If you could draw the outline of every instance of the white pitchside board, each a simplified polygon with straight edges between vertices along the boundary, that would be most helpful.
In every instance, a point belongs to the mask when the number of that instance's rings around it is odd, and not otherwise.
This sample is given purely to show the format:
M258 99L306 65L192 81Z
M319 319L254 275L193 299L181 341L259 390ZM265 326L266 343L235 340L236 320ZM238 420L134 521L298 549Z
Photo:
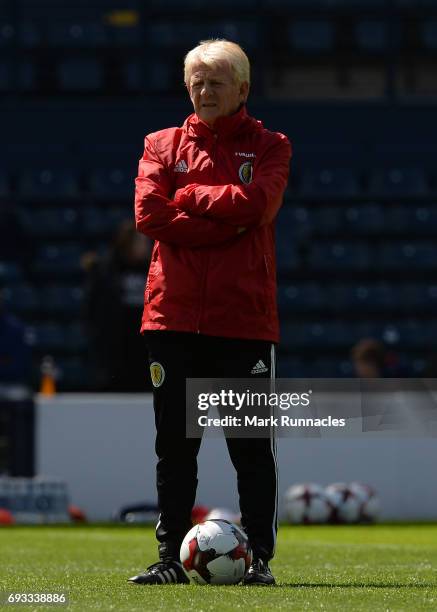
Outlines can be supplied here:
M122 506L144 501L155 503L154 421L151 395L91 394L61 394L51 398L38 397L37 402L36 449L36 469L39 474L60 478L67 482L72 502L82 508L90 520L108 520L114 511ZM280 517L282 508L281 499L286 488L295 482L315 482L325 485L333 482L358 480L372 485L378 491L381 501L383 519L410 520L437 519L437 488L436 484L437 438L392 439L321 439L283 438L278 440L278 452ZM199 484L197 502L212 507L238 508L235 473L228 457L224 439L204 438L199 456Z

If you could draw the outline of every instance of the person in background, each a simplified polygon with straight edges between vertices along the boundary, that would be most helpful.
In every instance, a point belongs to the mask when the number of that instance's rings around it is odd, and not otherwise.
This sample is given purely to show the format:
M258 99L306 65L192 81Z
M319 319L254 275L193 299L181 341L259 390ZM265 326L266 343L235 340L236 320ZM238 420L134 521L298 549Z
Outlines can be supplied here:
M351 354L355 375L359 378L378 378L383 377L385 365L386 349L383 343L373 338L363 338L351 349Z
M144 296L144 285L150 257L151 241L145 236L137 233L134 224L130 221L124 221L118 229L107 257L88 256L84 263L87 273L84 306L84 315L90 346L92 365L92 388L102 391L141 392L150 387L144 340L137 332L141 319Z
M373 338L363 338L351 349L351 357L356 377L361 378L401 378L410 376L409 369L396 352L388 348L380 341Z

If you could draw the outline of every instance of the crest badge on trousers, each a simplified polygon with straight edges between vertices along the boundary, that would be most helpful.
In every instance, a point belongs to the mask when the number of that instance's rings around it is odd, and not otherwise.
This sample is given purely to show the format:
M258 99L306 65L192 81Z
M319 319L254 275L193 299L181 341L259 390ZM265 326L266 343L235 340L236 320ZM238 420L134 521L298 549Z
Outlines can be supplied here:
M165 376L165 372L163 366L158 362L152 362L150 365L151 380L154 387L159 387L163 384Z

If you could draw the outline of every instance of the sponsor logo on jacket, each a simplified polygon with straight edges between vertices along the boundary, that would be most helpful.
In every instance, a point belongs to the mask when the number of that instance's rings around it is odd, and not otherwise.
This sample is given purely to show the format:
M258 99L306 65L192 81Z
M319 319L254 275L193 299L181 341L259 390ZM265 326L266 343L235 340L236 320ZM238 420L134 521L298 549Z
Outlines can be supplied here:
M174 168L174 172L185 173L189 172L188 171L188 166L185 160L180 160L175 166Z

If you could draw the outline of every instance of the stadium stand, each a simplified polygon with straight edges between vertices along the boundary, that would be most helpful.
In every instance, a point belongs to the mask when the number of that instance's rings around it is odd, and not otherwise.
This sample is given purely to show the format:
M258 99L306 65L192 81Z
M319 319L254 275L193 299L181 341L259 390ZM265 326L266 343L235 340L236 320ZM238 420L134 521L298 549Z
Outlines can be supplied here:
M206 13L200 0L181 2L95 0L65 5L54 0L3 1L0 11L0 85L5 147L0 168L0 206L14 207L16 237L0 248L0 268L9 307L26 322L34 342L34 383L36 387L41 359L52 354L60 373L59 388L82 390L94 386L88 366L89 343L83 323L84 280L87 258L105 254L120 222L132 217L133 181L145 133L180 123L191 110L183 86L181 64L183 54L203 37L223 36L240 42L252 58L254 84L249 110L269 127L286 132L295 143L291 180L277 224L278 296L282 325L279 370L280 376L353 376L349 349L363 337L376 337L397 353L408 374L421 374L436 345L437 194L435 109L437 90L435 55L437 47L437 4L430 1L394 0L240 0L238 16L232 0L217 3ZM12 227L10 217L0 217L2 234Z

